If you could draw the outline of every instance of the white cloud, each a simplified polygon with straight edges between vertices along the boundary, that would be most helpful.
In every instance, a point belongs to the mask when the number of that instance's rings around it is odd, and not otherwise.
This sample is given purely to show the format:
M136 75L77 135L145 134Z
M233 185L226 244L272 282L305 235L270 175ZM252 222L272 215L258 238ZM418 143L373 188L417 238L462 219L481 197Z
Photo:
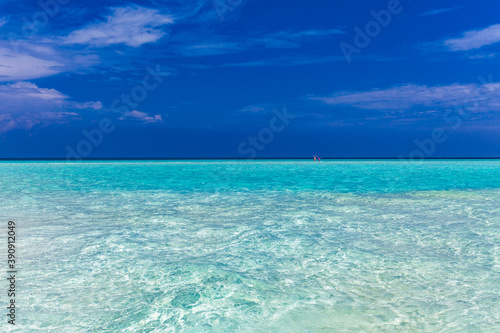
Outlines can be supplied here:
M9 20L8 17L2 16L4 17L0 17L0 27L1 27L7 23L8 23Z
M300 47L303 43L330 37L333 35L344 34L345 32L338 29L330 29L326 30L308 30L296 31L286 30L268 34L263 37L259 39L254 40L253 43L259 44L263 44L267 48L296 48Z
M49 101L49 100L53 103L61 103L69 97L54 89L39 88L37 85L30 82L17 82L13 84L0 85L0 95L8 101L17 100L31 100L42 101L40 100Z
M468 56L469 59L488 59L495 58L499 55L496 53L489 53L485 54L477 54Z
M448 8L434 9L430 10L417 15L418 16L430 16L442 14L451 12L462 8L464 6L457 6L455 7Z
M81 119L81 110L85 110L90 111L103 109L103 104L99 101L90 101L84 102L72 101L70 97L55 89L42 88L33 83L24 81L8 84L0 84L0 135L15 129L30 129L36 126L66 123L73 119ZM144 112L133 110L120 119L128 119L138 121L144 123L151 123L162 122L163 120L161 115L150 116Z
M166 33L159 27L173 23L173 16L160 14L158 10L141 7L125 7L123 8L112 8L112 14L106 17L106 22L92 24L79 30L74 31L64 38L64 43L71 44L86 44L96 46L106 46L116 44L124 44L133 47L138 47L144 44L156 42Z
M77 117L79 115L73 111L76 109L83 109L85 105L90 109L100 105L102 106L100 102L91 102L81 103L70 101L68 96L55 89L42 88L30 82L18 82L13 84L4 84L0 85L0 117L0 134L16 129L29 129L39 125L46 125L56 123L62 123L73 117Z
M57 61L44 59L25 53L20 52L16 53L6 45L0 45L0 82L34 79L48 76L60 73L63 66L63 64Z
M376 90L360 92L342 92L326 97L309 97L313 100L317 100L330 105L342 105L349 106L361 109L378 110L398 110L409 109L416 106L435 107L450 107L462 105L472 98L481 99L481 104L482 108L495 109L500 106L500 83L487 83L482 85L470 84L455 84L444 86L438 86L430 87L423 85L407 85L381 90Z
M266 110L267 109L262 106L256 105L249 105L239 110L239 112L245 112L254 113L258 113Z
M446 46L452 51L465 51L480 48L484 46L494 44L500 42L500 24L497 24L481 30L475 30L469 31L464 33L462 37L450 39L445 41L444 44Z
M132 110L134 111L129 112L124 115L125 116L118 119L123 120L127 118L131 118L139 120L144 122L145 123L149 123L162 122L163 120L161 116L162 115L158 115L150 116L147 113L136 110Z
M90 109L99 110L103 108L103 106L101 102L99 101L95 102L91 101L92 102L79 103L75 103L74 106L77 109Z
M188 38L193 39L191 45L187 44L182 39L179 48L180 52L186 56L206 56L237 53L252 50L265 48L270 49L281 49L300 48L303 44L327 38L334 35L343 34L343 31L336 29L328 29L324 30L297 30L299 31L285 30L262 35L258 37L235 40L228 40L228 36L213 36L205 37L202 43L198 42L201 37L197 35L194 39L188 35Z
M54 75L64 72L91 67L97 63L99 58L95 55L91 54L75 54L64 51L59 51L52 46L41 43L32 43L24 41L14 41L14 45L4 41L0 41L0 82L11 82L16 81L31 80Z
M182 50L183 55L188 56L210 56L215 55L235 53L241 51L242 47L236 43L228 42L208 42L210 43L197 44L189 46Z

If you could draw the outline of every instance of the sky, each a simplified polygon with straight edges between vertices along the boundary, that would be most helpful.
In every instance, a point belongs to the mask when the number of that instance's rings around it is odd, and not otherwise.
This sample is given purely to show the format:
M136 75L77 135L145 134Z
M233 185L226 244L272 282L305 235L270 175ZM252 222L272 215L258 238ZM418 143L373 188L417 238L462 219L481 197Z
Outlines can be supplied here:
M259 158L282 157L389 157L419 159L433 157L500 157L500 72L500 32L500 1L423 0L345 1L323 0L308 1L220 0L133 1L53 0L29 1L0 0L0 158L138 158Z

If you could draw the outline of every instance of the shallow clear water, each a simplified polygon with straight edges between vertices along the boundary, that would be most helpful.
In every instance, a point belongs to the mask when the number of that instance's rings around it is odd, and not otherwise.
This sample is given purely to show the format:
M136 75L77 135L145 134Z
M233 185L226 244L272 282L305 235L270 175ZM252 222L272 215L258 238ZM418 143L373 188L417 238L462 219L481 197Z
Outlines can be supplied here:
M417 331L440 332L500 332L500 161L430 161L415 163L395 161L189 161L52 163L0 162L0 190L2 237L2 253L6 253L6 224L9 219L16 221L19 265L17 332L32 332L410 332Z

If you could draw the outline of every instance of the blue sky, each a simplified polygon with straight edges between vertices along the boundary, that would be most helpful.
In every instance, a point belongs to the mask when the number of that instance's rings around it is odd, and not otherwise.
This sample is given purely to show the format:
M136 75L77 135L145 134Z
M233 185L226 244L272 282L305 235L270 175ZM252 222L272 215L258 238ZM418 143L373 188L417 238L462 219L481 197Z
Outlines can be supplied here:
M483 157L500 156L500 74L498 70L500 38L499 1L330 1L266 1L256 0L176 1L113 1L43 0L39 2L0 1L0 158L49 157L91 158L114 157L306 157L314 154L333 157Z

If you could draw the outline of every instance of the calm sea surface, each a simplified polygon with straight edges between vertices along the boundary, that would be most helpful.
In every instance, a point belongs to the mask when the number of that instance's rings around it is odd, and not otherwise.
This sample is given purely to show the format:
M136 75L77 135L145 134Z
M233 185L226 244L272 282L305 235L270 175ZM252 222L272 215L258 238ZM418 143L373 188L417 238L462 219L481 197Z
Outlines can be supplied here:
M127 161L71 163L57 162L0 162L0 191L1 275L6 276L7 221L14 220L17 226L17 332L424 332L500 332L500 161L443 161L413 163L397 161L158 161ZM0 284L2 306L0 327L6 328L7 280Z

